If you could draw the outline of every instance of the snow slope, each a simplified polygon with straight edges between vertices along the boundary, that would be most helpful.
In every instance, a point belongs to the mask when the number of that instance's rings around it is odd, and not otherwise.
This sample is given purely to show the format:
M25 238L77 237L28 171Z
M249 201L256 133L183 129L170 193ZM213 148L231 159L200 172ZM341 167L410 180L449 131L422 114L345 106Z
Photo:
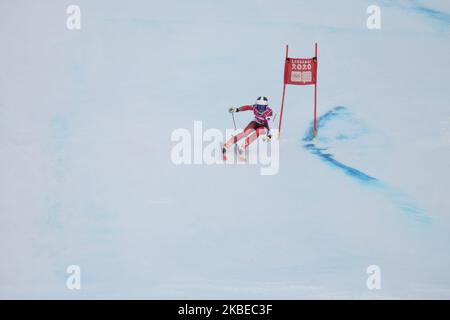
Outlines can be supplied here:
M0 298L371 298L450 298L450 214L449 184L450 178L450 94L448 90L450 11L447 1L257 1L105 1L78 1L82 14L82 30L70 31L65 28L67 1L45 0L1 1L0 6ZM175 165L171 162L171 133L178 128L193 130L194 120L202 120L204 128L232 129L228 106L251 103L259 94L268 96L274 110L279 111L285 45L289 43L291 56L312 56L314 42L319 42L319 137L316 145L311 144L312 87L288 87L280 148L280 172L275 176L260 176L259 166ZM66 267L75 264L82 268L82 290L66 290ZM366 30L367 6L378 3L382 11L382 30ZM367 290L367 266L379 265L382 272L382 290ZM238 126L245 126L251 115L237 114Z

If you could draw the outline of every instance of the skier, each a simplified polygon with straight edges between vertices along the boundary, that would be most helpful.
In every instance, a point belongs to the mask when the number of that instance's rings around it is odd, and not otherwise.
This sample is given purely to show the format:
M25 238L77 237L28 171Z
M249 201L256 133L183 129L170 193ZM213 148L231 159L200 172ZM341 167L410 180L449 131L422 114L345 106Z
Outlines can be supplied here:
M261 135L261 134L266 133L266 139L271 140L271 134L269 124L270 117L272 116L272 109L269 107L268 100L264 95L257 98L255 105L245 105L238 108L234 107L229 108L229 112L232 113L244 111L253 111L254 118L246 127L244 131L235 136L232 136L223 147L222 151L224 160L227 160L226 153L229 148L243 138L246 138L243 144L238 149L241 156L241 160L245 160L245 152L249 145Z

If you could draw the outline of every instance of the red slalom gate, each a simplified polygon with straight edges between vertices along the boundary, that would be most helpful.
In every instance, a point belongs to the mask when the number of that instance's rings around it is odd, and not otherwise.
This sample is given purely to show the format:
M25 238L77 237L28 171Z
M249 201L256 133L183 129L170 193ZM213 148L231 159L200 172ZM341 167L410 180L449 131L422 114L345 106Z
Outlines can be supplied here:
M288 45L286 45L286 53L284 73L283 90L279 123L279 128L278 137L280 136L285 97L286 89L286 85L314 85L314 139L316 138L317 130L316 120L317 114L317 51L318 47L316 42L315 44L315 56L311 58L290 58L288 55Z

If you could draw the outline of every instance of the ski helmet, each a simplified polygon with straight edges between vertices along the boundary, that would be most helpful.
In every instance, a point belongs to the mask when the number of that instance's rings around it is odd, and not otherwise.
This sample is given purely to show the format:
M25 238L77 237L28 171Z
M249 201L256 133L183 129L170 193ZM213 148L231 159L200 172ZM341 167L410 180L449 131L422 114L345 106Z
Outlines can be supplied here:
M262 113L266 111L268 106L268 101L267 97L263 96L261 96L257 98L255 105L256 110L260 113Z

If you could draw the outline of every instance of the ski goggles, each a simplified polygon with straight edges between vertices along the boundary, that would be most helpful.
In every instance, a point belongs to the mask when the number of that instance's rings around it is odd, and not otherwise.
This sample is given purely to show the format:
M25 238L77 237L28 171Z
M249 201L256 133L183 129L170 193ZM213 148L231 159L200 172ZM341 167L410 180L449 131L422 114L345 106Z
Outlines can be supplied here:
M266 105L262 105L256 104L255 107L257 111L261 113L265 111L266 111L268 106Z

